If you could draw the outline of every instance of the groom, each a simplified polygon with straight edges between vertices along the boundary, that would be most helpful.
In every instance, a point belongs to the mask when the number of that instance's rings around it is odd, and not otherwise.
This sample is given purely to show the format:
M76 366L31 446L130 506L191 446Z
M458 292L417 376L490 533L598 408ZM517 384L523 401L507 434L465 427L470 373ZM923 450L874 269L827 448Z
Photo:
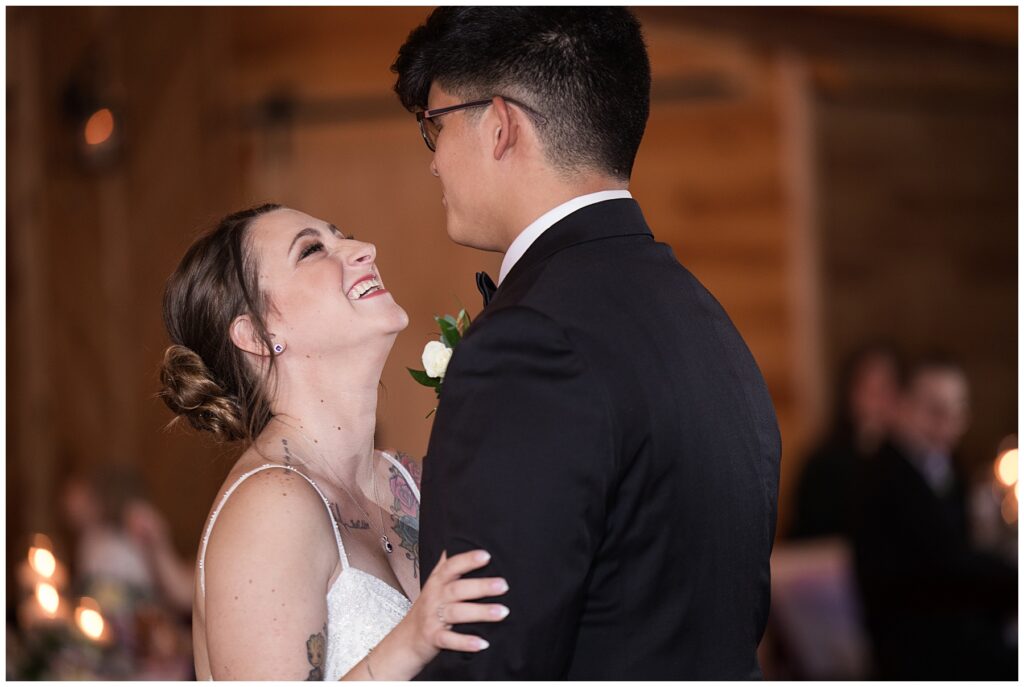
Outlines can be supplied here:
M449 237L458 244L505 253L495 294L463 339L449 365L424 466L420 545L425 579L440 556L483 547L494 557L476 576L503 576L511 589L500 599L512 612L501 624L459 625L456 629L488 639L491 648L475 654L444 651L420 674L420 679L740 679L761 677L756 654L769 609L769 560L775 528L780 441L771 399L755 361L720 305L653 235L627 186L649 111L650 68L638 21L623 8L449 7L438 9L408 37L395 63L396 90L406 108L417 113L424 142L434 153L430 169L440 183Z

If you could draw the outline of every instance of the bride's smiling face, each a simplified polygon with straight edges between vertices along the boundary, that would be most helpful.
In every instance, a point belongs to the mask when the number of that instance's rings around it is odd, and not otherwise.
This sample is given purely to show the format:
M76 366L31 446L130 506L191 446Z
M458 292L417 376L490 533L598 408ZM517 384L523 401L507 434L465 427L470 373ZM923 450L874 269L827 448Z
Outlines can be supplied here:
M408 325L408 316L386 289L376 265L376 248L371 244L349 238L333 225L295 210L284 208L259 217L251 227L251 245L259 265L259 285L269 299L266 324L275 341L286 344L286 354L323 357L335 352L351 352L355 347L384 343L389 347L395 336Z

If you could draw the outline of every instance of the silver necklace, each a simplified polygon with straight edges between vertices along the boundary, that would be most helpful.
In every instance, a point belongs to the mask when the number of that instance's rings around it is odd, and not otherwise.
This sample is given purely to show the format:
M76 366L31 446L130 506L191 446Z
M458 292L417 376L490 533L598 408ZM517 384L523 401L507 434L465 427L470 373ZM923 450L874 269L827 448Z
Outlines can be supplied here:
M300 435L310 447L322 460L326 468L331 469L327 460L316 448L314 443L303 431L274 414L273 419L290 428ZM377 533L380 537L382 548L389 555L393 553L394 548L387 535L383 514L380 514L381 528ZM372 527L371 523L372 517L346 487L342 480L335 476L338 484L355 504L367 517L367 525ZM375 501L379 504L379 497L376 484L376 474L373 468L373 461L374 451L371 444L370 453L371 457L370 462L371 480Z

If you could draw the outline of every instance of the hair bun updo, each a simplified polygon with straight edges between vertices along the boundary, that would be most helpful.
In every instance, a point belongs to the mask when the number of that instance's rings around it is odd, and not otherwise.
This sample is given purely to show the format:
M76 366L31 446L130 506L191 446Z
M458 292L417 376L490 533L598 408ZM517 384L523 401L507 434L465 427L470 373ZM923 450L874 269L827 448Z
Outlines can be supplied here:
M250 234L251 225L258 217L282 208L276 204L265 204L227 215L213 228L194 241L168 279L163 297L163 319L172 345L166 349L162 366L160 396L177 417L186 417L194 428L208 431L221 441L252 440L262 431L273 415L270 403L274 380L274 354L266 362L253 364L231 339L230 331L236 318L243 315L248 317L258 338L269 351L273 345L264 320L269 300L259 287L259 267Z
M247 437L241 410L237 400L231 397L213 377L200 356L188 347L180 345L171 345L166 349L160 374L161 388L159 395L165 403L177 416L186 418L194 428L211 432L220 440L233 441Z

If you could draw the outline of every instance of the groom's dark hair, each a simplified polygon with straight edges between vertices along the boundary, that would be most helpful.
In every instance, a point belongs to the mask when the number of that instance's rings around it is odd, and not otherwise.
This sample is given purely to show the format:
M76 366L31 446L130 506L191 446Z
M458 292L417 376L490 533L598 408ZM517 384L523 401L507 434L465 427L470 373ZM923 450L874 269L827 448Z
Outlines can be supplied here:
M411 32L391 69L398 75L394 89L408 111L425 110L432 82L468 101L503 95L523 102L544 117L532 118L551 164L568 171L592 169L626 180L630 176L649 113L650 66L639 22L629 10L619 7L442 7L432 12L425 23Z

